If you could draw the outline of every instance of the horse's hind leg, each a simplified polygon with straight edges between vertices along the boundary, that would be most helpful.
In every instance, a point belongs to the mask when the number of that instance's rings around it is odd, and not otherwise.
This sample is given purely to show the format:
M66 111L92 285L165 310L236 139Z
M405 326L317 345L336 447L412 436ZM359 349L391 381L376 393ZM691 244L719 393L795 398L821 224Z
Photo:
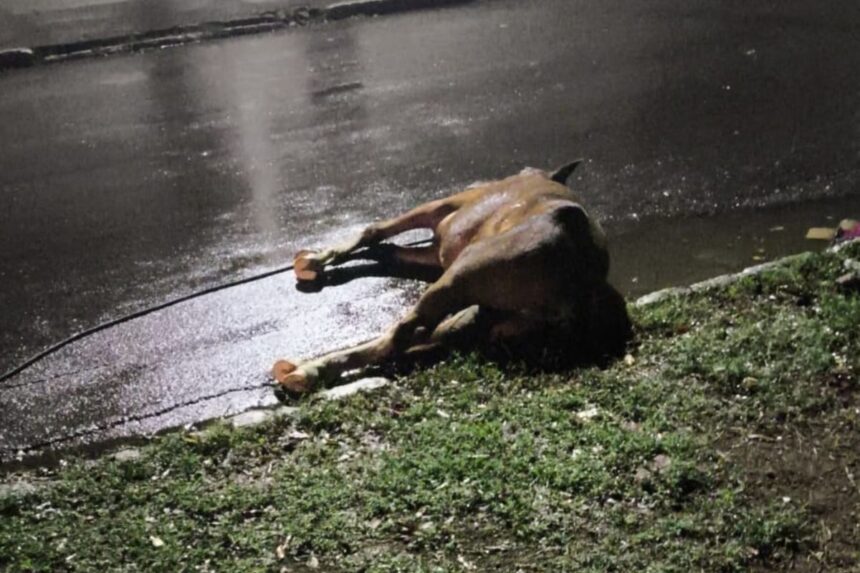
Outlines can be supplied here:
M435 244L424 246L409 247L391 244L385 244L372 247L367 257L385 265L403 266L412 267L425 267L440 268L439 253L439 246Z
M444 319L465 307L458 293L443 276L426 291L412 310L401 320L380 337L365 343L343 350L332 352L318 358L296 364L283 360L276 363L272 372L274 378L289 391L296 393L304 393L314 390L322 384L329 384L334 382L345 372L384 362L403 353L421 339L419 328L425 332L433 332Z

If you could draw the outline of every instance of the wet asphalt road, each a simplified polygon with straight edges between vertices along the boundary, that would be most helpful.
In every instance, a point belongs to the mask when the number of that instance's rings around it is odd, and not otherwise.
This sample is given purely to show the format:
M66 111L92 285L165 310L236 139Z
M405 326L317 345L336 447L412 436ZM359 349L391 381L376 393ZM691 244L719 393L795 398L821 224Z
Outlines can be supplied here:
M474 180L505 176L527 165L549 168L581 155L589 159L575 184L611 234L615 282L629 295L717 274L803 248L802 230L842 216L860 215L860 5L852 1L751 3L660 0L646 3L498 0L464 7L326 25L134 55L37 68L0 76L0 367L3 371L50 343L94 324L203 287L280 266L299 248L324 245L358 230L366 223L462 188ZM307 356L370 337L401 314L419 291L414 283L370 277L313 295L296 292L292 277L284 275L210 296L124 325L75 345L0 386L0 460L35 446L62 447L144 433L275 402L264 373L275 358Z

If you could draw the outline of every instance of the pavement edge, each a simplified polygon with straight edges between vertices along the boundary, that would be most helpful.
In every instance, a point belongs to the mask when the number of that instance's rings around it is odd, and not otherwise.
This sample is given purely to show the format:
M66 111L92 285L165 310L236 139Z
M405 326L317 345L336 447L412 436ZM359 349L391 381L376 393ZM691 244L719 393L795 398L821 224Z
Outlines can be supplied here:
M337 21L360 16L377 16L471 3L476 0L351 0L329 4L323 8L301 7L290 10L267 11L251 17L226 21L214 21L132 34L58 44L13 48L0 51L0 72L15 69L82 58L136 52L237 36L275 31L317 22Z
M749 276L755 276L771 269L798 260L808 253L800 253L746 268L738 272L720 275L688 286L666 288L641 296L631 304L637 307L647 306L673 297L677 297L692 293L705 291L729 285ZM852 239L828 247L825 252L832 253L837 253L855 243L860 243L860 239Z

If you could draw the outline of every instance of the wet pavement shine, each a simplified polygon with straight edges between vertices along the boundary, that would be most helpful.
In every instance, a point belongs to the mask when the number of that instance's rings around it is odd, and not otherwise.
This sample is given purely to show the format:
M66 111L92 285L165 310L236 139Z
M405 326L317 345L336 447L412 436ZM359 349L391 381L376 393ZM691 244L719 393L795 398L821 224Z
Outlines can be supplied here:
M610 233L615 283L629 295L704 278L811 246L801 238L807 226L833 224L840 216L860 215L860 36L860 6L853 2L720 3L659 0L647 3L498 0L448 9L349 21L126 56L81 61L0 74L0 370L7 370L44 347L87 327L199 289L281 266L300 248L322 246L360 230L366 224L460 189L476 180L506 176L527 165L550 168L576 157L588 158L574 184ZM369 338L402 314L422 286L397 279L365 278L314 294L299 293L290 275L280 275L182 304L86 338L0 385L0 459L144 434L276 402L265 373L276 358L303 358Z

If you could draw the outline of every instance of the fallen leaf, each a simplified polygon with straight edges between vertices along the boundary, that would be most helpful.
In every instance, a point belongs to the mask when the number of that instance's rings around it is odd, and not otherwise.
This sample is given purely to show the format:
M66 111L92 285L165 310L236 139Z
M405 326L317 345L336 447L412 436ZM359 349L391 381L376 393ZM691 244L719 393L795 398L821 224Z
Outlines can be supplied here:
M281 544L276 547L276 554L279 560L283 560L285 558L287 549L292 541L292 535L288 535Z
M836 230L831 228L820 228L813 227L808 230L806 235L806 239L813 240L831 240L835 238L836 234Z

